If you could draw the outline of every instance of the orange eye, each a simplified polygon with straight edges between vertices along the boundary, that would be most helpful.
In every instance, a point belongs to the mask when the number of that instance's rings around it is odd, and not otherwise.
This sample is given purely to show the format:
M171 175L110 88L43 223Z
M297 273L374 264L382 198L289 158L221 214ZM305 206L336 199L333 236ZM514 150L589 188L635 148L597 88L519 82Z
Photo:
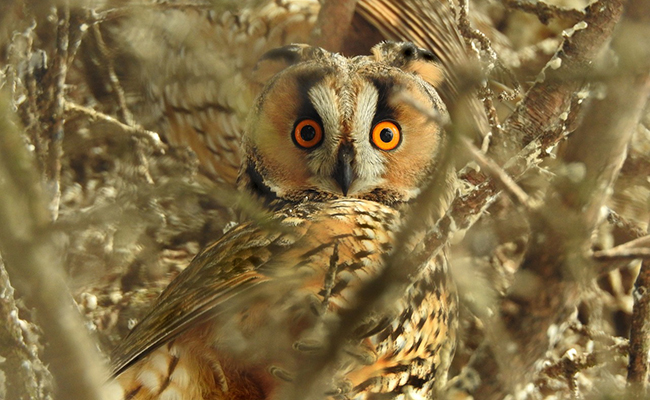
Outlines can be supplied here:
M371 134L371 142L378 148L385 151L389 151L398 147L401 141L401 135L400 130L396 123L389 121L382 121L375 125Z
M296 124L293 135L293 139L296 145L302 148L309 149L313 148L321 143L323 136L322 129L319 123L312 119L305 119Z

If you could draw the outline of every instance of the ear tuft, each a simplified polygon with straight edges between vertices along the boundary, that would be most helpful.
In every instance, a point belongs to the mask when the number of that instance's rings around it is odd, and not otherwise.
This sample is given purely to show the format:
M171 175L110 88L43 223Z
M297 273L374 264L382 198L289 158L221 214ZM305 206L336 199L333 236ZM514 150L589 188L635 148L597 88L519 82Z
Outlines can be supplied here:
M439 85L444 78L444 74L440 64L440 59L432 52L428 50L420 48L409 42L393 42L387 41L374 46L371 51L376 61L419 75L426 81L435 87Z

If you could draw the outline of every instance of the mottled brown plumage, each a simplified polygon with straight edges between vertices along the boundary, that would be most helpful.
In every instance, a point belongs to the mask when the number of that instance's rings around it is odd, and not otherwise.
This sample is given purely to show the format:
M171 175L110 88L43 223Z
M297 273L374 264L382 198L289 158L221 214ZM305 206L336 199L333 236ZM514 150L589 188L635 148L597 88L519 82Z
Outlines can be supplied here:
M433 55L408 43L386 43L374 47L372 56L347 58L314 47L293 45L266 53L258 67L274 74L262 91L251 112L243 138L244 159L239 174L239 188L268 205L269 217L240 224L201 252L159 298L151 311L116 349L113 359L114 373L126 399L194 400L203 399L284 399L305 382L297 382L334 339L343 315L364 305L361 289L389 268L388 260L407 260L419 242L412 240L400 244L401 257L390 257L399 231L412 228L403 224L412 204L433 176L448 167L440 164L447 140L441 126L412 107L412 100L446 118L446 109L430 83L437 69ZM448 273L445 256L441 253L418 264L406 283L395 284L395 301L377 306L355 320L351 335L343 338L343 349L332 370L325 370L325 387L313 398L370 399L385 393L389 398L405 398L407 392L432 397L445 379L455 344L456 294ZM437 218L443 210L437 209L421 219ZM449 189L438 195L448 197Z

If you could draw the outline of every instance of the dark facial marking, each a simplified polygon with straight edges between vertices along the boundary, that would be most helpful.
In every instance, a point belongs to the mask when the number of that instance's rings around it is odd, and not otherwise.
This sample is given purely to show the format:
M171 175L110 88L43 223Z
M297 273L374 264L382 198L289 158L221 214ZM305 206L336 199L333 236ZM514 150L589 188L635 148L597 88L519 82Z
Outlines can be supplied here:
M373 118L372 125L373 126L379 122L385 120L395 120L396 112L394 107L389 103L389 97L395 89L396 83L392 77L370 77L370 81L375 87L378 93L378 99L376 112Z

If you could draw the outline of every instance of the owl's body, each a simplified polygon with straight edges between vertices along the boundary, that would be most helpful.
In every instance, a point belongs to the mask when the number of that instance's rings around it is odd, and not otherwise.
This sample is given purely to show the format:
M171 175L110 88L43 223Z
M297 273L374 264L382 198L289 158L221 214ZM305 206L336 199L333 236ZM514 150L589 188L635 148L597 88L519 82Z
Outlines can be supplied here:
M143 358L118 378L124 385L126 399L270 399L287 389L287 382L308 366L310 355L327 346L327 333L336 329L337 315L341 310L352 309L363 299L354 298L356 292L384 269L383 256L390 249L399 225L399 213L378 203L363 200L341 199L315 204L304 204L277 212L273 218L277 225L268 230L254 223L242 225L203 252L184 273L184 280L174 282L160 299L157 312L180 319L174 325L182 324L184 318L196 320L193 327ZM443 257L430 261L402 299L389 310L392 316L370 318L364 322L364 332L348 344L347 354L329 388L331 392L344 391L343 395L356 399L357 392L400 392L405 385L417 386L418 392L428 392L434 382L437 366L444 370L454 343L452 311L456 305ZM155 341L168 333L173 337L175 328L168 326L170 321L146 319L140 329L148 332L142 340ZM127 358L117 359L118 365L130 362ZM183 310L190 303L192 310ZM127 353L131 358L138 353Z
M419 112L412 102L446 116L445 108L430 82L436 82L439 76L433 55L410 44L384 43L373 48L373 56L348 58L309 46L289 46L269 52L261 60L257 73L273 75L252 109L243 139L244 157L238 179L240 188L268 206L269 217L243 223L203 250L163 293L150 313L140 322L115 352L113 367L125 399L165 399L169 400L323 398L349 399L404 398L408 392L430 397L445 380L454 347L457 306L454 287L449 278L444 254L433 255L414 267L405 282L395 282L390 304L381 303L360 315L346 337L337 337L342 317L364 306L363 290L389 268L402 268L419 244L407 234L402 236L403 243L396 243L398 233L412 227L404 226L405 216L424 187L447 166L440 164L446 141L440 125ZM301 380L334 341L344 341L333 368L322 371L315 393L294 393L310 386ZM440 209L420 217L426 220L439 216ZM391 253L399 247L399 258Z

